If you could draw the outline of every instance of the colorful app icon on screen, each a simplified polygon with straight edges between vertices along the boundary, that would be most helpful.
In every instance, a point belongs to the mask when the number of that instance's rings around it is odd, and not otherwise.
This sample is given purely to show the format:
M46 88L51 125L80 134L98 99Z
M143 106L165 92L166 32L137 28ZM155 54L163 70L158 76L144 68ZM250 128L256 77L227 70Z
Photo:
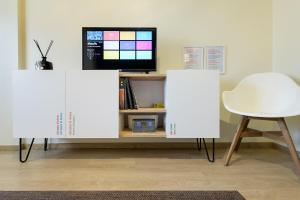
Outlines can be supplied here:
M152 40L152 32L148 31L138 31L136 34L136 40Z
M137 50L152 50L152 42L150 41L137 41L136 44Z
M136 42L134 41L120 41L120 50L135 50L136 46Z
M120 34L120 40L135 40L135 32L133 31L121 31Z
M104 51L104 55L103 53L104 57L104 60L118 60L119 58L119 51Z
M136 54L136 59L139 60L151 60L152 58L152 51L137 51Z
M117 40L115 41L119 40L119 31L104 31L104 40Z
M119 50L119 41L104 41L104 50Z
M120 51L120 59L123 60L135 60L135 51Z
M87 31L87 40L91 41L96 40L103 40L103 35L102 31Z

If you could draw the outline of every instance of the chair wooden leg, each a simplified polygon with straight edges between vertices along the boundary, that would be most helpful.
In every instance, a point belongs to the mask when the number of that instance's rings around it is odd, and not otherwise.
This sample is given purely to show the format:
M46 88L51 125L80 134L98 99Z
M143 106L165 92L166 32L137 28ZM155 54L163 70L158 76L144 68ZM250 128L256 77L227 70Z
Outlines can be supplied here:
M298 171L300 172L300 161L295 147L289 132L288 128L284 119L285 118L279 118L277 122L283 134L284 139L287 144L292 158L296 166Z
M245 127L247 124L248 120L249 120L247 116L243 116L241 121L239 125L236 133L235 134L229 150L227 155L225 161L224 165L227 166L228 166L229 162L234 151L243 131L244 129L245 131Z
M239 148L242 141L243 137L240 137L238 140L238 141L234 150L235 151L237 152ZM242 132L246 130L248 126L250 119L249 118L245 119L247 120L245 123L245 125L242 130Z
M235 151L237 152L239 148L242 141L243 137L240 137L237 142L236 146L234 150Z

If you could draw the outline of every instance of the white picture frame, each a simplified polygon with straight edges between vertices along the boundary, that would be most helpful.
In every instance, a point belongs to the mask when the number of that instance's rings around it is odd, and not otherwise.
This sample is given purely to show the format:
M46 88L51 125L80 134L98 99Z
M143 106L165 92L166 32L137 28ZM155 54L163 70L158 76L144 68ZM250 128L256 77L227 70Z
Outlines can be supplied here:
M205 51L204 47L184 47L183 52L184 50L184 64L186 69L204 69L204 63L205 65L204 56L204 51Z
M222 74L225 74L226 68L226 58L225 60L226 54L226 50L224 45L218 45L220 46L215 45L217 46L206 46L205 49L205 65L204 69L211 70L220 70L218 71Z

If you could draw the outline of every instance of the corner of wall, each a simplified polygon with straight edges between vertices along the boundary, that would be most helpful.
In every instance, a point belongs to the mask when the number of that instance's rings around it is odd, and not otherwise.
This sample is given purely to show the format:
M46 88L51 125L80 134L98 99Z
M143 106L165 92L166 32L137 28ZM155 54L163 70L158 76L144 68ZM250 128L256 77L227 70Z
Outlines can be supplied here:
M25 9L26 4L25 0L18 0L18 39L18 68L20 69L24 69L26 64L26 49L25 51L26 45L26 31L25 16L26 18Z

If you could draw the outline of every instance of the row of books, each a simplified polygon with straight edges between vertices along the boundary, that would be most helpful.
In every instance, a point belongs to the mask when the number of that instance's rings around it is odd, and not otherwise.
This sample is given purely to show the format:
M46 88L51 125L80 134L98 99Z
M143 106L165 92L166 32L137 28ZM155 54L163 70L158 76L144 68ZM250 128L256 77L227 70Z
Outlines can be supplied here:
M121 110L132 109L138 109L138 106L135 94L130 80L128 79L130 78L120 78L119 95L119 106Z

